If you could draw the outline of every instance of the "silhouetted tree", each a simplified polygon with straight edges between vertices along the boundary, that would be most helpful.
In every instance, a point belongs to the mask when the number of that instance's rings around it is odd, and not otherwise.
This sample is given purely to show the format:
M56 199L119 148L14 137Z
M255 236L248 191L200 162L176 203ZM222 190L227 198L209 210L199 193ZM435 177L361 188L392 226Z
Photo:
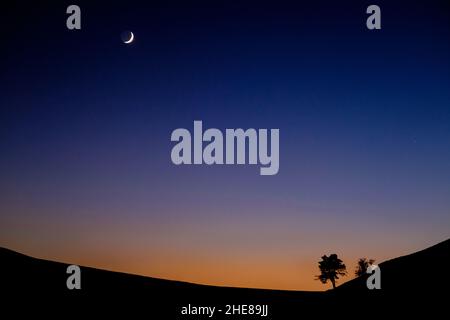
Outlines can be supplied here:
M329 279L332 284L334 290L336 287L336 280L339 279L339 276L344 276L347 274L346 267L342 260L337 257L337 254L330 254L329 256L325 255L321 257L322 261L319 261L319 268L322 274L316 276L316 280L320 280L324 285Z
M373 259L368 260L367 258L360 258L357 263L357 266L355 271L355 275L358 277L363 275L367 273L366 272L369 266L372 265L376 261Z

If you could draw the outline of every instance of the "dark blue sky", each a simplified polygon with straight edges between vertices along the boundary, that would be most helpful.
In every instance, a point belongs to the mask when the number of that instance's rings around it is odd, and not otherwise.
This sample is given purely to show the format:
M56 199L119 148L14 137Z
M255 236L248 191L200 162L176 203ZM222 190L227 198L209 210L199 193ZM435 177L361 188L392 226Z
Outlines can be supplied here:
M67 31L65 10L70 3L47 4L29 1L2 7L3 41L1 53L0 140L0 227L0 244L51 258L70 258L104 267L202 282L261 287L317 288L308 275L293 281L286 258L297 254L308 270L310 260L335 247L352 258L367 255L357 243L362 239L374 239L364 247L380 260L448 238L450 228L450 10L447 1L374 1L318 1L313 4L294 2L222 2L216 1L171 3L107 2L78 1L82 11L82 31ZM170 133L180 126L192 130L193 120L203 120L204 128L280 128L280 170L277 176L261 177L257 166L174 166L170 159ZM382 30L368 31L365 24L367 6L376 3L382 9ZM213 259L220 248L231 274L224 275L196 267L201 262L216 271ZM245 273L261 259L268 259L278 256L265 272L245 282ZM161 271L151 263L120 264L126 252L134 252L137 261L147 254L167 269ZM119 35L126 29L134 32L136 39L130 46L122 43ZM186 274L172 265L181 259L186 267ZM197 260L190 261L181 252L190 252ZM275 271L287 276L277 282Z

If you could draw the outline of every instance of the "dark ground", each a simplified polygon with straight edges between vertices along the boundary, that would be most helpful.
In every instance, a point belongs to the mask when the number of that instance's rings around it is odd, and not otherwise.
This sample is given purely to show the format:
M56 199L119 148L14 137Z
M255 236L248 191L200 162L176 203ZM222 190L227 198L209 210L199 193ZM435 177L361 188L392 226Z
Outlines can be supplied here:
M81 290L68 290L66 286L68 264L37 259L0 247L0 285L2 310L8 314L11 310L17 319L23 315L31 315L46 318L76 317L81 318L105 318L110 317L132 319L137 318L152 319L303 319L346 318L391 318L396 315L401 317L426 314L428 319L447 314L449 297L450 239L425 250L381 263L381 290L367 290L364 277L356 279L339 286L335 291L317 292L287 291L233 288L206 286L152 278L81 267ZM216 312L213 318L206 316L181 316L181 308L189 304L199 306L214 306L218 309L225 310L227 304L268 304L269 316L265 317L245 315L233 316Z

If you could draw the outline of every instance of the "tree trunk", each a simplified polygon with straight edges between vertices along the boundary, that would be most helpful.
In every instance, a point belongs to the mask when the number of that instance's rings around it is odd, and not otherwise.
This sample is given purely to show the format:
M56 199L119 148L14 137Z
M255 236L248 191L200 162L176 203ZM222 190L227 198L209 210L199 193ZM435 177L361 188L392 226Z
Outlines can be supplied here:
M334 290L336 287L335 283L335 279L331 278L333 279L330 279L331 282Z

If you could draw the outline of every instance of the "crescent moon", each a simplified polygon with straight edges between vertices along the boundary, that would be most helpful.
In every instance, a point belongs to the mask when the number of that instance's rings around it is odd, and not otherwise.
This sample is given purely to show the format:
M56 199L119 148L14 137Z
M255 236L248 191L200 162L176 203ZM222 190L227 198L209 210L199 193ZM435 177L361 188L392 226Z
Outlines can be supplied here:
M134 36L133 32L130 31L131 35L130 39L128 41L124 41L124 43L128 44L132 42L134 40Z

